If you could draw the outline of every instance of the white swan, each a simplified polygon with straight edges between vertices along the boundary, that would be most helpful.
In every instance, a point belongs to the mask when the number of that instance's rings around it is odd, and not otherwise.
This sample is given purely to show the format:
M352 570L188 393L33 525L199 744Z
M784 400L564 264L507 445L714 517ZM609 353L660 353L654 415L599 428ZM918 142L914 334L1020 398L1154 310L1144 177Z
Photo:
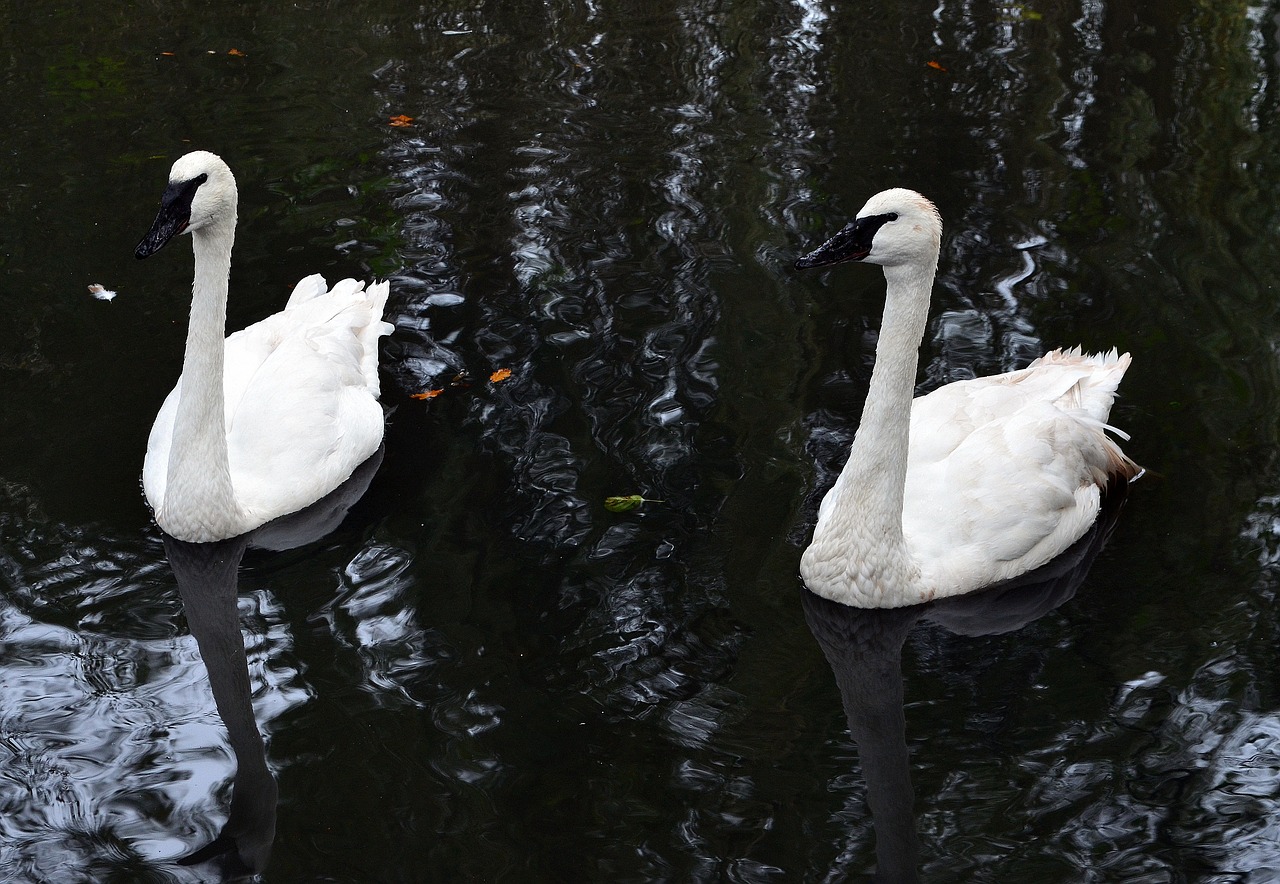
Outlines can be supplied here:
M144 491L160 527L176 539L207 543L243 534L275 518L304 508L341 484L381 443L385 419L378 401L377 339L394 328L380 319L389 290L386 282L369 285L347 278L330 289L319 274L300 280L283 310L224 339L230 262L236 222L237 188L226 162L211 153L197 150L174 163L156 220L136 251L138 259L153 254L178 233L191 232L196 266L182 375L158 413L149 438L143 473Z
M887 283L886 305L866 404L846 465L821 504L813 539L801 558L801 576L813 593L856 607L898 607L969 592L1035 569L1071 546L1096 521L1102 490L1111 477L1134 479L1141 471L1105 433L1107 419L1118 385L1131 360L1128 354L1083 355L1079 349L1051 352L1020 371L952 383L913 401L919 346L923 336L940 247L941 221L934 205L913 190L890 189L871 198L853 222L796 264L801 270L855 260L882 265Z

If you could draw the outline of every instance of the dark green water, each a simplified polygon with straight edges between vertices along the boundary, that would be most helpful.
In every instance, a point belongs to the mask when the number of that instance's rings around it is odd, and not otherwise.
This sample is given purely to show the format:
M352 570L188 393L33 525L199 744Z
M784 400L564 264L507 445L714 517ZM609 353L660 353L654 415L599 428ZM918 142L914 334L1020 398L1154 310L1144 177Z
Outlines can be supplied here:
M264 881L862 881L880 866L935 882L1260 881L1280 879L1280 460L1280 74L1278 6L1209 2L916 3L450 4L347 3L0 6L0 312L0 882L216 881L216 866L175 864L223 829L245 730L229 739L171 567L137 482L151 418L178 373L192 266L185 240L144 263L133 260L174 158L197 146L223 155L242 191L229 323L235 329L276 311L302 275L390 277L396 333L384 354L384 398L392 408L383 463L346 523L324 540L287 552L248 551L240 568L238 610L256 722L268 746L235 788L269 847ZM1087 576L1022 620L991 611L849 620L803 600L796 571L817 505L857 425L879 320L882 277L874 267L798 276L790 263L853 215L874 191L911 186L937 201L947 226L920 387L1018 366L1054 346L1119 347L1135 357L1111 421L1133 436L1125 449L1147 468ZM906 716L896 755L852 740L842 698L856 723ZM626 515L606 511L605 496L637 493L658 501ZM227 650L208 671L245 674ZM113 302L92 299L91 282L120 292ZM911 782L891 774L905 744Z

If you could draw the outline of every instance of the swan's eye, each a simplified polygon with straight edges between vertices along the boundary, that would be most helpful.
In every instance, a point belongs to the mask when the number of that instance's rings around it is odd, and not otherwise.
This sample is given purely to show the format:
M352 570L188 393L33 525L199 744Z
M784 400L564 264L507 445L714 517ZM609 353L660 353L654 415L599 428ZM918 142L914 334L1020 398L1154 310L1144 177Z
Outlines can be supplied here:
M892 212L887 214L883 217L885 217L887 221L894 221L898 220L898 214Z

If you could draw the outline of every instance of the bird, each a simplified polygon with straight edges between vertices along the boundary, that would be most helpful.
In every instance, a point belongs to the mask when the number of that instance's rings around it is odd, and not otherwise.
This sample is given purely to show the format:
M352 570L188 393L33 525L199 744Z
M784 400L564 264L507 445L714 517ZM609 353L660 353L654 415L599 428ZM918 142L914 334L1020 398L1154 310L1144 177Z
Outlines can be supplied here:
M155 221L134 252L138 259L147 258L179 234L191 234L194 256L194 282L181 377L160 408L149 435L143 470L143 491L160 529L181 541L205 543L233 538L314 503L339 486L381 446L385 421L379 398L378 339L395 328L382 319L390 284L345 279L330 288L321 274L310 275L296 284L283 310L225 338L226 310L238 198L235 178L225 161L209 151L194 151L179 158L172 166Z
M846 464L820 504L812 540L801 556L800 573L805 585L817 595L856 608L895 608L976 591L1035 569L1071 547L1095 522L1108 483L1134 480L1143 471L1107 432L1127 441L1130 437L1107 423L1117 389L1132 360L1127 352L1084 353L1079 347L1051 351L1021 370L953 382L913 400L918 362L940 251L942 221L934 204L916 191L895 187L872 196L850 224L795 264L798 271L854 261L880 265L886 279L885 307L865 406Z

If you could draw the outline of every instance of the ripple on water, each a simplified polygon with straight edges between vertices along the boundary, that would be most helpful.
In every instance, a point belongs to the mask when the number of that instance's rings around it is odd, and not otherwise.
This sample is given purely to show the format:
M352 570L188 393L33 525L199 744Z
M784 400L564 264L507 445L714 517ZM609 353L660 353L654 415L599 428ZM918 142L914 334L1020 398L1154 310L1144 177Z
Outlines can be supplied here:
M86 881L113 867L96 854L95 843L135 844L124 853L168 840L170 858L183 852L178 840L217 831L211 818L219 812L211 797L215 783L229 776L234 766L216 715L198 653L192 640L132 641L89 636L35 622L10 608L3 615L4 662L0 664L0 739L10 756L0 771L0 803L10 811L0 818L0 834L25 857L32 872L53 881L73 855L86 864ZM145 679L102 677L106 673L132 667L147 674Z
M1161 840L1176 846L1182 856L1198 856L1200 865L1221 874L1255 874L1280 868L1280 713L1247 709L1235 685L1250 675L1249 662L1233 656L1203 664L1189 686L1177 694L1173 709L1156 735L1157 739L1137 760L1135 780L1164 823Z
M15 525L12 520L3 526L7 592L0 600L0 831L7 870L19 870L30 880L99 882L120 875L198 881L197 871L159 872L152 863L170 861L214 837L225 818L224 791L236 767L195 640L180 630L178 593L158 542L122 542L106 535L87 543L81 532L43 522ZM273 601L261 593L241 601L241 614L247 620L257 719L265 730L306 699L307 693L290 655L292 640Z
M1071 722L1037 747L1010 759L985 761L948 775L921 815L920 831L943 859L925 866L941 880L963 880L965 874L976 874L985 855L1008 876L1094 875L1103 880L1181 881L1188 871L1251 880L1280 866L1280 714L1250 710L1239 683L1248 675L1240 657L1228 656L1204 664L1181 690L1155 671L1127 682L1117 692L1109 723Z
M414 558L407 551L387 544L373 543L361 550L341 572L337 594L318 613L341 643L357 651L365 672L364 687L382 703L424 706L438 698L439 692L431 670L440 663L453 660L457 653L441 632L420 622L415 596L419 589L412 567Z

